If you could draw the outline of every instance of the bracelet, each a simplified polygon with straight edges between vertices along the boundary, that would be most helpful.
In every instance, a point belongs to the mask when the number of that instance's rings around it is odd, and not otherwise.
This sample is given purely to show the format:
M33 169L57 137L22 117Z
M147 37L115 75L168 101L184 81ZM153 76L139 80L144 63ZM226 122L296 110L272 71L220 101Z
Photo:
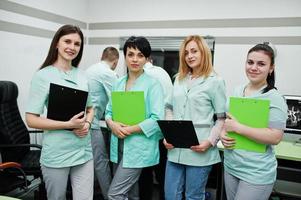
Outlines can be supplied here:
M91 122L87 120L85 122L89 124L89 130L91 127Z

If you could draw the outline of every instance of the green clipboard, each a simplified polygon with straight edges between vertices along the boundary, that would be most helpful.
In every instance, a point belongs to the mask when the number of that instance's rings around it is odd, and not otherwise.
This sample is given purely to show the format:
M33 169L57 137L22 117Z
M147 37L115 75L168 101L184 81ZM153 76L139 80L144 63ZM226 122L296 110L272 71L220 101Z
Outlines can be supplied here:
M262 99L243 98L235 97L230 97L230 101L229 110L230 114L237 119L240 123L251 127L258 128L264 128L268 127L269 119L269 111L270 101ZM250 151L264 153L266 150L266 145L257 142L234 132L228 132L228 136L235 139L236 143L234 147L236 149L242 149Z
M116 92L112 92L112 106L113 120L128 125L133 125L137 124L141 122L145 119L146 114L145 109L144 92L142 91L129 91L125 92L115 91Z

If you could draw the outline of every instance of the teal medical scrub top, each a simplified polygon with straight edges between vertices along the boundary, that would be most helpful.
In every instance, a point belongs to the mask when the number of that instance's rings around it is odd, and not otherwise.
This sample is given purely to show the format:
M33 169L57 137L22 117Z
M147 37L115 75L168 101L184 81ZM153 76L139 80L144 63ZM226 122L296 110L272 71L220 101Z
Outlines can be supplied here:
M141 168L155 165L159 163L159 150L158 141L162 138L162 134L158 125L157 120L164 118L164 104L163 91L159 82L155 79L143 72L137 79L130 90L131 91L144 91L144 96L146 108L146 113L145 120L138 124L141 129L143 133L135 133L131 135L124 138L123 161L122 166L130 168ZM112 162L117 163L118 161L118 138L113 133L111 137L110 158ZM126 75L118 80L114 86L112 91L125 91L126 82L129 77ZM112 102L110 97L110 99L106 109L106 119L112 119L114 115L112 111Z
M211 73L208 78L200 77L196 78L194 81L190 82L191 76L189 73L181 82L177 77L175 81L173 91L173 118L176 120L192 120L196 131L199 142L203 141L208 139L211 130L214 124L213 118L214 114L224 116L225 112L226 99L225 88L225 81L219 77L215 73ZM202 153L193 151L187 148L175 148L168 151L168 160L172 162L193 166L205 166L214 164L220 162L220 156L217 147L210 147L206 152Z
M252 184L271 184L275 182L276 178L277 166L277 162L274 150L273 145L267 145L267 149L265 153L260 153L237 149L231 150L224 149L224 167L227 172L236 177ZM287 106L285 100L281 94L277 90L273 89L263 94L262 95L262 91L263 87L251 96L245 97L247 98L266 99L270 100L269 127L270 128L284 130L286 126L287 114ZM243 97L244 88L246 87L246 84L235 89L233 96L238 97Z
M75 135L72 131L64 130L46 130L43 135L42 151L40 161L43 166L56 168L67 167L82 164L92 159L91 137L90 134L82 138ZM26 112L40 115L44 113L44 109L48 104L48 100L50 83L53 83L81 90L88 91L88 82L84 72L77 68L73 67L70 71L64 72L53 66L48 66L36 72L31 82L31 86ZM88 95L87 107L92 107L91 97Z

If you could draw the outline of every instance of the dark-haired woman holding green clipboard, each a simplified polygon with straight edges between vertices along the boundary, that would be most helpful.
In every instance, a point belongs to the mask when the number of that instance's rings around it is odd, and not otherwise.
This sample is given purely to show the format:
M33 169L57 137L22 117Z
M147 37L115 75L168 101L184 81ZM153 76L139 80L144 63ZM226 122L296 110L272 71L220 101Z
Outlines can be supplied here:
M287 106L283 97L275 88L275 79L274 64L275 54L273 48L272 49L268 43L258 44L249 50L245 66L245 71L250 83L236 88L233 96L240 97L258 99L266 99L270 100L269 115L269 123L268 128L253 128L240 123L233 117L229 114L228 118L225 120L224 129L221 135L221 140L225 148L224 154L225 182L226 193L228 200L267 200L272 192L273 186L276 179L277 162L273 148L273 145L277 144L281 141L286 124L287 114ZM227 132L235 132L259 143L266 144L266 151L262 153L239 149L235 149L235 140L227 136Z
M108 192L108 198L112 200L139 199L138 181L142 168L152 166L159 163L159 139L163 138L156 120L163 119L164 115L164 110L163 91L159 82L144 72L143 67L151 53L151 48L148 40L144 37L136 37L132 36L125 42L124 49L124 54L128 72L126 76L120 78L113 87L112 91L112 95L107 106L105 118L108 125L112 131L110 151L110 159L114 164L114 174L112 182ZM140 91L144 92L145 114L145 118L135 124L127 124L129 120L135 118L130 110L124 113L117 112L114 106L114 97L118 97L118 92L129 92L134 94ZM130 102L123 101L117 101L117 107L121 106L120 104L136 111L139 109L138 102L130 107ZM120 114L127 115L124 121L120 120ZM123 112L129 109L127 108L120 112Z

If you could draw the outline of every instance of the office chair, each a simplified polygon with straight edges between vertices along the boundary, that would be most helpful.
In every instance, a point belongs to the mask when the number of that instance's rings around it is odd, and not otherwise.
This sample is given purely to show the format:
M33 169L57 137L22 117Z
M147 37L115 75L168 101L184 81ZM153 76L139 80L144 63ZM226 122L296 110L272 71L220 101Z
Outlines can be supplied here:
M17 85L10 81L0 81L0 153L2 158L2 162L14 162L18 163L20 167L26 176L29 181L29 184L36 179L40 178L39 191L45 190L42 179L42 175L39 162L41 151L41 145L35 144L30 144L30 133L24 123L20 115L17 103L18 89ZM12 174L14 173L19 176L19 175L23 175L20 170L12 169L5 169ZM30 176L31 180L28 179Z
M6 162L4 163L0 163L0 195L4 195L16 189L20 188L26 191L28 190L28 187L29 181L27 180L25 172L23 171L20 164L15 162ZM10 169L14 169L19 170L20 174L23 174L20 176L18 176L14 173L12 173L8 170Z

